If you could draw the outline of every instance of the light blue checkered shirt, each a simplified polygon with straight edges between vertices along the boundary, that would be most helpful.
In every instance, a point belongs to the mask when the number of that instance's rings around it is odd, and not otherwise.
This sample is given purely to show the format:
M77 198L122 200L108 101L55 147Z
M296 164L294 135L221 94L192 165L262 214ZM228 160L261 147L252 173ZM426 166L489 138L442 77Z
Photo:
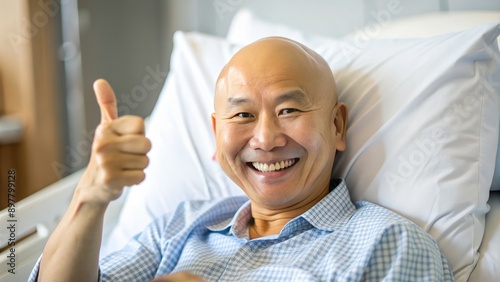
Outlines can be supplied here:
M188 271L210 281L405 281L453 281L452 272L434 240L417 225L379 206L366 202L359 202L354 205L350 200L346 186L343 181L338 184L332 182L332 191L311 209L286 224L280 234L252 240L248 240L248 226L252 219L250 203L246 197L232 197L214 202L194 201L183 203L171 214L158 219L120 251L113 253L101 260L101 281L145 281L177 271ZM38 269L38 263L31 276L35 279Z

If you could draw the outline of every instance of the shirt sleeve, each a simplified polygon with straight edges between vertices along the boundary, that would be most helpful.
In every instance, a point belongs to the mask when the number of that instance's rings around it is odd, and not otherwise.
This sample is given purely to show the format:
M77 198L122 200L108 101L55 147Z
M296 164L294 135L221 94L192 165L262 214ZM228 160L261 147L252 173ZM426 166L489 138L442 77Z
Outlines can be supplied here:
M363 276L363 281L454 281L453 275L446 259L431 236L414 224L395 224L388 227L383 233L378 242L374 247L367 267Z
M28 278L27 282L37 282L38 280L38 276L40 267L41 259L43 255L44 254L40 255L40 256L35 264L33 269ZM100 282L101 281L100 276L100 269L99 271L98 282Z
M42 255L41 254L34 266L33 270L31 272L29 277L27 281L30 282L37 282L38 276Z

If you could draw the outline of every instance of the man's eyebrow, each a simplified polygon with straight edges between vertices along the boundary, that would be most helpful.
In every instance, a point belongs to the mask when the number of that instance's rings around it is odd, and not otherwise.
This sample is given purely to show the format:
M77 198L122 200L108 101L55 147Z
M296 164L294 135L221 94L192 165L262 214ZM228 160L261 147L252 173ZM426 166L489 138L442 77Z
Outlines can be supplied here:
M306 94L301 90L294 90L287 92L278 96L275 100L277 105L288 101L294 101L300 104L301 105L306 105L310 104L310 100Z
M225 111L232 111L243 105L248 105L253 104L253 101L251 99L243 97L228 97L226 101L225 107Z
M231 97L227 98L227 108L233 108L239 106L243 104L251 104L252 102L250 99L242 97Z
M227 103L231 106L236 106L242 104L249 103L250 101L251 100L246 98L240 97L230 97L228 98L227 99Z

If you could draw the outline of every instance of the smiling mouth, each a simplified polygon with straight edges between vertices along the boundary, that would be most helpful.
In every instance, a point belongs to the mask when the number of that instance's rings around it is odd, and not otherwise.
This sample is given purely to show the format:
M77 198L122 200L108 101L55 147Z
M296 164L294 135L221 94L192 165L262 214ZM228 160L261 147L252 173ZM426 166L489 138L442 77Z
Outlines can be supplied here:
M248 163L250 167L260 172L271 172L283 170L287 169L293 166L298 162L299 158L295 158L293 159L283 160L283 161L272 163L266 163L254 162Z

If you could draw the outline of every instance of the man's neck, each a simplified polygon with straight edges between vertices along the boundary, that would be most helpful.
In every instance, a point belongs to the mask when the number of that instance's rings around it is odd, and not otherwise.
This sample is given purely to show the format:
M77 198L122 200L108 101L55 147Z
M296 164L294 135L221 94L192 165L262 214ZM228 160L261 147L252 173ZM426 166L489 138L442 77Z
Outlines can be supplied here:
M288 222L304 213L324 198L329 192L329 186L327 189L323 189L318 195L312 198L283 209L271 209L259 206L252 202L251 206L252 208L252 221L249 225L249 238L254 239L271 235L279 234L283 228Z

